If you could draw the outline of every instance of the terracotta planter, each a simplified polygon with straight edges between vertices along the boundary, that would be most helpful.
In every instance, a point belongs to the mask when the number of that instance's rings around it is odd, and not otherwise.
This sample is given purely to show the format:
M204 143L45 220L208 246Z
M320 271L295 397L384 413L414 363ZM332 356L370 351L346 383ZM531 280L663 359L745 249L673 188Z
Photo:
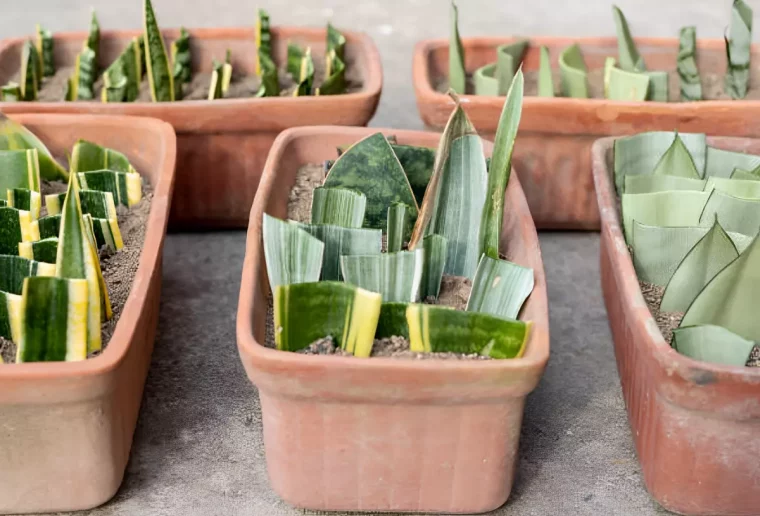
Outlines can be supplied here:
M334 157L336 145L352 144L376 129L321 127L290 129L278 137L266 163L263 180L251 213L237 322L238 349L249 377L258 387L261 402L268 473L274 489L288 504L318 510L367 511L415 511L457 513L485 512L506 502L513 482L525 397L536 387L550 354L546 284L536 232L516 175L509 183L506 215L502 237L503 251L511 260L534 269L537 284L524 309L524 319L536 321L526 354L522 359L486 361L407 361L394 359L311 356L277 351L264 347L268 292L261 233L263 212L286 218L288 196L300 166ZM398 137L399 143L436 147L439 134L384 129Z
M0 513L54 512L86 509L102 504L115 494L121 482L128 458L157 327L161 286L162 251L173 187L176 155L176 138L171 126L160 121L142 118L53 115L23 115L12 117L34 132L57 157L65 154L79 137L122 151L153 187L154 193L143 250L130 295L108 346L100 356L80 362L31 363L0 366Z
M760 113L760 101L710 101L687 103L621 102L598 99L581 99L525 97L519 136L516 143L514 165L519 174L536 226L540 229L599 229L599 215L594 198L590 152L593 142L600 137L654 130L674 130L732 136L750 136L760 134L760 126L752 122ZM418 107L424 123L434 128L443 128L454 104L450 98L434 89L437 80L448 75L448 40L429 40L418 43L414 52L413 79ZM526 71L538 70L540 45L549 47L554 67L561 50L577 41L581 47L589 70L603 68L605 57L618 55L616 38L571 38L533 37L523 65ZM464 95L462 104L483 138L493 139L504 98L472 95ZM649 68L663 70L675 69L678 38L638 38L636 43ZM469 38L463 40L466 56L466 68L469 72L496 60L496 47L517 38ZM700 40L698 47L698 62L701 73L724 73L727 66L724 40ZM752 60L760 60L760 47L754 46Z
M760 369L715 365L690 359L676 352L665 342L642 296L632 261L624 240L617 211L614 185L610 179L611 167L606 163L615 139L606 137L594 144L592 152L594 176L601 218L601 266L603 291L614 340L618 368L633 435L647 488L655 499L667 509L685 514L758 515L760 510ZM709 144L722 148L760 154L760 141L741 138L709 138Z
M226 99L211 101L186 101L174 103L118 103L106 104L98 102L54 103L0 103L0 112L42 112L138 115L159 118L173 125L177 134L178 152L176 194L170 218L172 227L196 228L246 227L251 206L269 149L278 133L289 127L327 123L337 125L366 125L376 110L382 84L382 70L379 55L371 39L362 33L345 31L347 60L358 70L363 82L362 91L339 96ZM256 55L254 31L246 28L190 29L193 71L210 72L213 58L222 59L227 49L231 49L234 69L254 73ZM284 62L288 40L307 43L318 53L324 51L325 29L280 27L272 29L274 53L278 62ZM56 66L72 65L87 33L81 32L54 34ZM101 35L101 67L110 64L139 31L104 31ZM0 83L4 83L18 71L23 37L0 42ZM164 34L168 43L178 36L178 30L165 30Z

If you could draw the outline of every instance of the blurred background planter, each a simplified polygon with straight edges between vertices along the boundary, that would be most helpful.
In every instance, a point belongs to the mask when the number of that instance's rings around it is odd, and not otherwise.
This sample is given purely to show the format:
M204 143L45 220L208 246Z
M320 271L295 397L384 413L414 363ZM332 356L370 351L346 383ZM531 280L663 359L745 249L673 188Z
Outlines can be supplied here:
M602 223L601 240L602 288L612 331L619 374L632 432L645 483L652 496L665 508L683 514L699 514L756 515L760 513L760 385L760 369L754 368L716 365L691 359L676 352L663 338L645 302L620 225L614 184L611 180L611 157L614 138L604 138L595 143L592 151L593 171ZM708 137L709 145L724 149L760 154L760 140Z
M537 386L549 356L549 335L546 284L537 235L516 175L509 182L501 249L511 261L534 269L536 285L523 310L524 318L535 322L525 356L519 359L483 361L399 360L395 359L312 356L274 350L264 346L269 288L263 253L261 227L264 212L286 219L288 197L300 166L335 158L337 145L352 144L377 130L356 128L316 127L292 129L279 136L268 158L263 180L251 213L237 321L238 350L249 377L258 388L262 409L267 467L272 486L283 499L294 506L320 510L368 511L416 511L440 513L477 513L492 510L507 501L514 479L525 398ZM397 137L400 144L437 147L439 134L399 130L381 130ZM486 142L486 152L490 155L491 145Z
M80 137L121 151L153 187L153 199L138 269L127 301L108 346L99 356L78 362L50 362L0 365L0 513L27 513L81 510L98 506L113 497L121 483L127 463L155 338L161 289L162 253L173 188L176 157L176 138L171 126L161 121L134 117L105 117L37 114L33 115L13 115L13 119L23 124L44 142L54 156L63 157Z
M624 102L601 99L544 98L525 96L520 131L516 144L513 165L518 174L536 225L540 229L600 229L600 218L594 196L594 185L591 173L591 147L596 138L656 130L695 132L727 136L758 136L760 129L753 121L760 113L760 101L702 101L686 103ZM448 76L448 40L438 39L418 42L413 57L413 79L418 108L425 125L435 129L443 128L454 102L445 94L437 91L435 86ZM580 45L588 70L602 69L606 57L618 55L617 38L531 37L523 62L524 71L538 71L540 47L547 45L556 68L556 58L562 50L576 42ZM462 106L482 136L493 141L504 97L462 95ZM636 44L649 69L675 71L679 42L677 38L636 38ZM496 46L523 38L484 38L463 38L467 73L496 60ZM697 46L698 65L701 73L724 74L726 69L725 41L721 39L700 39ZM753 60L760 59L760 47L753 45Z
M345 30L347 66L355 67L362 82L361 91L337 96L222 99L210 101L183 101L171 103L32 102L0 103L0 111L7 113L25 112L111 114L149 116L169 122L176 131L178 144L176 194L170 218L172 228L198 229L246 227L251 206L268 152L277 134L288 127L321 124L365 126L375 113L382 85L382 67L377 49L369 36ZM254 30L250 28L189 29L193 72L210 72L213 58L222 59L227 49L231 49L233 69L254 74L256 51ZM325 29L272 27L273 55L278 63L285 63L288 40L308 45L317 53L324 53ZM140 31L105 31L101 33L100 60L101 69L111 63ZM54 33L56 66L72 66L88 33ZM0 84L9 81L20 68L21 47L26 38L14 38L0 42ZM162 31L168 45L179 36L179 29Z

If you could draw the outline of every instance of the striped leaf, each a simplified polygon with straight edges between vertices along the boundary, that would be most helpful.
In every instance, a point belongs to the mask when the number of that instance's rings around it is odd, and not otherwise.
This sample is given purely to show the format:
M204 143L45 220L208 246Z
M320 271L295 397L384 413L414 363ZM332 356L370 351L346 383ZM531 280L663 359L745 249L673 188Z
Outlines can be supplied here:
M346 39L344 35L328 22L326 32L326 45L327 53L334 52L336 56L341 60L345 60L345 51Z
M19 80L22 99L26 101L33 101L37 100L41 79L38 74L39 72L39 65L40 59L36 48L32 42L27 40L22 47L20 78Z
M365 255L341 256L341 271L345 282L382 295L383 300L389 302L413 302L419 300L420 285L422 276L424 257L422 248L414 251L403 251L392 253Z
M87 325L88 305L88 282L82 279L64 279L52 277L31 277L25 279L21 307L21 337L18 343L16 362L20 363L27 362L54 361L76 361L86 359L88 350L88 329Z
M262 55L259 59L262 67L261 80L261 84L255 96L258 97L276 97L280 95L280 89L278 71L276 66L272 60L266 55Z
M43 143L32 133L24 127L0 113L0 150L27 150L36 149L38 153L39 167L40 178L52 181L59 180L68 180L68 171L56 161ZM0 170L5 168L1 163Z
M361 228L365 215L367 198L363 193L343 188L318 187L314 189L311 213L311 224L328 224L351 228Z
M18 252L19 256L27 259L54 265L56 262L58 243L58 237L53 237L32 242L22 242L18 244L19 248Z
M39 240L39 235L34 233L34 228L31 224L32 220L29 212L10 207L2 207L0 210L0 254L11 255L18 255L18 243Z
M80 139L75 144L72 150L70 161L71 170L75 172L101 171L106 170L129 173L137 173L124 154L113 149L107 148L85 140Z
M144 0L144 24L145 50L145 58L150 89L153 102L175 101L175 87L163 38L156 20L151 0ZM101 166L100 168L109 168Z
M750 71L753 11L743 0L733 0L729 33L726 38L727 69L725 80L725 90L735 99L742 99L746 97L749 83Z
M274 290L277 286L298 283L318 282L322 268L325 244L294 224L281 220L264 213L263 220L263 237L265 257L270 287Z
M0 192L4 192L15 189L26 189L38 192L40 191L40 171L38 158L39 154L35 149L29 150L18 150L0 151Z
M325 78L321 85L315 89L315 95L336 95L346 93L347 83L345 75L346 67L342 59L336 55L335 51L331 50L325 58L326 64Z
M677 69L680 80L680 93L682 101L695 101L702 100L702 89L696 56L697 51L696 42L696 27L692 26L680 28Z
M190 35L184 27L180 27L180 36L172 43L170 48L172 65L173 69L172 73L175 86L175 95L178 100L181 99L182 85L190 83L192 78L191 66L192 62L192 58L190 50Z
M529 336L530 323L508 320L482 313L459 311L447 307L432 305L412 304L407 307L406 316L409 329L410 350L417 352L448 352L468 354L478 354L497 359L517 358L523 356Z
M88 214L95 218L108 219L117 219L117 214L112 194L109 192L104 192L92 190L80 190L79 195L82 212L84 214Z
M299 351L319 339L330 336L338 346L358 357L368 357L371 353L381 307L381 295L339 282L324 281L315 283L304 283L278 286L274 290L274 330L277 349L288 351Z
M93 8L91 11L91 17L90 28L87 41L85 42L85 46L91 50L92 50L96 57L96 61L100 50L100 28L96 13Z
M307 96L312 94L312 89L314 82L314 75L315 71L310 48L306 48L306 50L300 61L298 73L295 77L297 80L298 86L294 89L293 94L294 97L301 96Z
M713 325L697 325L693 326L683 327L674 330L672 346L680 353L693 359L722 365L745 366L756 343L746 339L722 327Z
M84 217L86 224L89 224L95 238L96 246L97 249L105 249L113 253L120 251L124 245L117 219L113 218L112 219L94 218L90 215L85 214Z
M465 310L475 312L486 313L508 319L516 319L523 304L533 290L534 284L534 274L532 269L520 266L509 261L492 258L484 255L481 259L474 279L471 293Z
M51 31L45 30L38 24L36 26L36 34L37 38L36 43L36 47L42 67L42 72L41 76L50 77L55 74L54 51L54 40Z
M91 100L95 98L94 85L97 75L97 57L95 52L89 47L84 47L81 52L77 55L74 76L72 83L74 90L72 95L74 99L83 100Z
M760 156L714 148L715 147L706 147L705 177L730 177L734 169L738 168L750 171L757 169L760 165Z
M22 296L0 291L0 337L11 340L12 342L17 343L21 340L22 306Z
M589 94L587 76L587 70L581 50L578 44L574 44L561 52L559 58L559 65L562 90L564 96L574 98L588 98Z
M111 170L94 170L96 171L80 172L78 173L80 184L83 189L94 190L105 192L110 192L113 196L114 201L123 206L130 207L140 202L142 198L142 179L140 175L136 173L128 173Z
M0 87L0 99L5 102L17 102L23 100L20 87L18 83L14 82L10 82Z
M452 0L450 11L449 61L449 88L455 92L464 95L466 86L465 58L464 49L460 38L458 26L458 8Z
M386 247L388 253L394 253L402 250L404 243L404 236L407 234L408 222L406 214L408 207L402 203L393 203L388 209L388 218L386 234Z
M299 227L325 244L321 276L322 280L333 281L342 279L340 272L340 256L380 254L382 249L382 230L349 228L331 225L315 225L299 223L294 223Z
M213 59L212 68L212 75L207 99L210 100L220 99L224 97L229 87L232 74L232 65L228 62L219 62Z
M301 62L305 54L305 49L296 44L288 41L287 52L287 59L286 68L287 72L291 74L294 80L297 82L300 76Z
M119 58L112 63L104 72L102 77L103 85L101 92L101 101L105 103L112 102L122 102L126 100L129 83L128 73L125 63Z
M632 102L638 102L647 100L650 94L651 85L651 79L648 74L626 70L616 67L614 61L607 60L605 67L605 95L607 99L619 101Z
M409 339L409 326L406 317L406 313L409 303L396 303L382 302L381 309L375 336L376 339L387 338L397 336Z
M701 217L710 194L696 191L665 191L645 194L622 194L621 199L621 209L626 240L630 243L633 220L645 225L661 226L699 226ZM710 225L715 217L710 217ZM678 205L678 210L672 207Z
M143 57L140 42L141 38L135 37L121 54L109 67L103 74L104 86L102 92L102 102L133 102L138 98L140 84L142 76Z
M630 72L640 72L646 70L645 63L636 46L632 36L626 19L623 13L617 6L613 5L613 17L615 22L618 41L618 60L622 70Z
M60 225L61 217L59 213L58 215L49 215L45 217L41 217L39 220L31 222L33 226L37 225L37 228L32 231L39 234L40 238L58 237L60 230Z
M0 255L0 291L21 296L22 293L24 278L32 276L54 276L56 271L53 264L37 262L23 257L4 255Z
M435 161L435 149L405 145L391 144L392 149L403 169L418 205L422 204L427 187L432 175Z
M423 301L429 297L437 299L440 292L441 283L445 268L448 243L446 238L440 235L434 234L426 236L423 240L423 248L424 254L423 267L423 271L420 290Z
M645 175L630 175L625 177L625 190L626 194L635 194L650 193L666 191L681 191L685 190L698 191L703 191L707 183L705 180L682 177L671 175Z
M45 203L46 209L48 216L59 215L66 197L66 192L55 194L49 194L45 196Z
M38 192L22 188L7 189L7 206L13 207L24 211L28 211L32 220L36 220L39 218L41 207L41 197Z
M549 49L545 46L541 46L540 51L539 77L538 82L538 96L551 98L555 96L555 93Z
M262 56L266 56L271 61L273 61L272 48L272 38L270 28L270 22L268 13L262 9L258 9L255 32L256 32L256 47L257 51L256 74L260 76L265 68L262 62Z
M698 225L710 227L717 218L725 230L751 236L756 235L760 226L760 199L743 199L714 189L710 194L705 193L708 197L700 216ZM671 211L681 211L681 207Z

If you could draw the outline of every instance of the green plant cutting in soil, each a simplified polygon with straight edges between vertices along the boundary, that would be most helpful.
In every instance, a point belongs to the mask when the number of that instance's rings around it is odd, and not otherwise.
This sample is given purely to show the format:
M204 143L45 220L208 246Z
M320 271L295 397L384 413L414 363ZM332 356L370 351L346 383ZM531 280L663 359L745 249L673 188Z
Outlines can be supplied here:
M644 58L638 50L624 14L617 6L613 6L613 15L618 41L618 57L607 57L603 68L592 70L587 68L582 49L578 44L570 45L553 57L557 64L553 66L549 48L544 46L539 49L539 69L526 73L526 94L542 97L599 98L622 101L648 101L667 102L729 99L760 98L756 88L750 89L752 71L751 66L752 10L744 0L733 0L725 41L727 63L724 76L700 72L697 57L696 27L687 26L680 29L678 51L669 70L655 70L648 68ZM458 11L453 2L451 8L448 78L437 85L440 92L450 88L460 94L469 93L477 95L504 96L512 78L522 62L531 44L530 40L524 39L496 47L496 61L480 67L470 75L465 68L465 51L458 31Z
M698 360L734 366L760 366L760 320L757 316L760 292L760 156L720 149L709 145L704 134L682 134L671 132L651 132L617 139L614 144L613 159L614 180L620 200L622 225L642 291L664 337L679 353Z
M533 270L502 259L498 251L512 151L520 118L523 93L523 77L519 70L508 91L488 168L482 142L454 95L456 105L436 149L399 145L394 138L375 133L346 148L339 149L339 158L322 166L304 166L291 193L289 215L297 220L283 220L264 214L263 225L265 257L273 298L273 342L279 350L315 354L340 354L361 357L375 356L504 359L521 357L529 339L531 323L517 318L534 285ZM304 178L309 169L316 171L308 182Z
M0 89L0 98L4 101L101 101L105 103L122 102L169 102L183 100L213 100L227 98L336 95L355 91L361 87L349 60L345 36L331 25L327 25L324 54L319 56L308 46L302 46L296 41L288 41L287 63L276 63L273 51L269 17L265 10L258 10L255 26L255 37L251 39L249 54L236 56L228 49L223 55L215 56L209 64L212 70L208 73L193 70L193 34L181 27L178 37L168 45L160 30L151 1L143 0L143 34L132 39L116 58L102 70L97 67L103 60L100 51L101 31L95 12L92 13L89 33L73 66L62 66L54 60L55 35L38 25L35 40L29 40L22 46L21 65L18 76ZM235 57L242 63L251 61L250 56L255 56L255 71L235 65Z
M68 170L61 166L38 138L22 126L0 114L0 191L8 193L0 209L0 362L77 361L99 353L106 344L128 295L144 236L150 194L143 196L142 179L122 153L80 139L71 150Z

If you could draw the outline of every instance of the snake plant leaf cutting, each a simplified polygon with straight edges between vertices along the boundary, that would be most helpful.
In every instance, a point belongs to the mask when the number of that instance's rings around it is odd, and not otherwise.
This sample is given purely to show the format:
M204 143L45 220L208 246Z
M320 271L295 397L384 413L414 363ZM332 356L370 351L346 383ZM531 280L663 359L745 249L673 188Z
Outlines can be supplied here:
M102 192L94 190L79 190L79 196L81 208L83 214L88 214L96 218L111 219L117 219L117 214L112 194L109 192Z
M316 340L328 336L332 337L340 348L358 357L366 357L370 355L381 309L382 296L342 282L323 281L315 283L303 283L277 286L274 290L274 332L277 349L289 351L297 351L306 347Z
M287 48L287 53L286 70L293 76L294 80L298 81L301 69L301 62L305 55L305 49L295 43L289 42Z
M520 67L521 63L529 45L529 41L525 40L520 40L513 43L501 45L497 47L497 62L496 74L498 82L498 95L502 96L506 95L513 83L514 77Z
M605 70L605 97L611 100L624 101L645 101L649 96L651 85L650 76L642 73L627 71L616 67L613 61L608 61Z
M679 41L678 63L677 68L680 81L680 89L681 99L685 101L693 101L702 100L702 90L701 81L697 64L696 54L697 50L696 43L696 27L691 26L681 28L680 32Z
M430 297L437 299L440 293L441 283L444 272L447 253L447 240L444 236L436 234L430 234L423 239L422 247L424 252L423 271L420 289L420 297L424 300Z
M50 152L40 140L26 128L0 113L0 150L36 150L37 152L39 175L42 179L51 180L55 180L68 179L68 173L65 168L55 161ZM2 161L4 158L4 154L0 152L0 170L6 170L6 164ZM36 191L40 188L34 188Z
M117 219L113 218L114 219L95 218L88 214L84 214L85 223L89 225L94 236L97 249L105 249L111 253L115 253L123 249L124 245L123 240Z
M739 152L729 151L708 146L706 150L705 173L705 177L730 177L734 169L738 168L749 171L757 169L760 165L760 156Z
M725 365L744 366L748 361L752 351L756 344L754 341L748 340L722 327L713 325L696 325L674 329L672 346L680 353L693 359Z
M311 48L307 47L300 61L298 73L295 77L297 80L298 85L293 92L293 96L306 96L311 94L314 81L314 75L315 71L311 52Z
M262 57L265 56L271 61L273 61L272 50L272 40L269 17L268 13L262 9L258 9L258 14L256 22L256 38L257 60L256 71L257 75L261 75L263 69L262 62Z
M399 336L409 340L409 326L407 320L406 314L409 303L389 302L382 302L381 309L375 336L376 339L388 338L390 337Z
M30 41L25 41L22 47L20 81L21 98L26 101L33 101L37 99L38 92L41 79L38 75L38 67L39 57L35 45Z
M522 71L518 70L509 89L500 117L494 144L494 151L491 162L491 167L487 177L487 193L482 213L482 221L480 227L480 252L495 259L499 259L499 242L503 219L505 193L511 171L512 155L521 117L524 86L524 80Z
M760 171L756 170L746 170L739 168L734 168L729 179L745 180L760 181Z
M618 41L618 59L621 69L631 72L641 72L646 70L646 65L636 46L632 36L626 19L623 13L617 6L613 5L613 16L615 23Z
M156 20L152 5L151 0L144 0L144 27L145 49L145 59L152 100L156 102L175 101L175 88L173 75L171 71L164 41Z
M475 94L482 96L498 96L498 91L499 85L497 75L497 63L489 63L477 69L473 75L473 79Z
M752 9L742 0L734 0L732 5L731 20L728 37L726 37L727 70L725 78L725 89L734 99L741 99L746 97L749 83L750 73L752 29Z
M458 8L452 0L450 10L450 27L449 50L449 86L455 93L464 94L466 89L465 54L463 46L460 38L458 26Z
M406 175L418 205L421 205L429 182L433 171L435 160L435 149L415 146L394 144L392 142L391 147L394 153L397 157Z
M311 283L319 280L322 267L325 244L321 241L293 223L280 220L265 213L263 219L263 237L265 257L270 286L273 290L280 285L287 285L297 283Z
M394 253L402 250L404 243L404 236L408 233L407 228L408 224L407 213L408 206L398 202L392 204L388 209L388 218L386 234L387 242L386 246L388 253Z
M140 175L136 173L128 173L111 170L94 170L86 172L79 172L78 175L80 185L83 189L94 190L111 193L114 199L119 205L130 207L138 203L142 198L142 179Z
M276 97L280 95L280 88L277 68L273 61L266 55L262 55L259 59L262 67L261 80L261 84L256 94L257 97Z
M366 197L366 208L364 226L368 228L385 229L387 221L387 207L397 201L408 205L410 220L416 218L418 209L415 198L403 169L386 138L380 133L375 133L353 145L337 159L330 169L323 186L333 188L344 188L363 193Z
M93 51L97 57L100 51L100 26L94 8L91 12L91 19L90 28L87 41L85 42L85 46Z
M690 153L683 141L676 131L672 144L659 160L652 172L653 175L669 175L694 179L701 179L701 175L698 170Z
M4 192L18 188L31 190L37 192L40 190L40 166L37 150L36 149L24 150L0 151L0 192Z
M101 99L103 103L114 102L121 102L126 100L129 80L128 79L126 67L124 63L121 59L117 59L105 70L102 77L103 81L103 87L101 91Z
M102 102L133 102L139 97L140 82L142 78L143 55L140 44L141 38L134 37L121 55L106 69L103 75L103 89L101 93Z
M745 235L755 235L760 227L760 199L750 199L740 198L714 189L709 195L699 220L699 226L710 226L717 216L726 231L741 233Z
M341 279L340 268L340 260L342 256L380 254L382 250L382 231L378 229L356 228L348 228L331 225L319 225L296 223L298 227L304 230L325 244L321 277L322 281L336 281Z
M66 279L51 277L30 277L25 279L22 297L21 316L21 335L18 344L16 361L20 363L25 362L54 361L76 361L86 359L88 350L88 329L87 325L88 297L88 281L81 279Z
M516 319L523 304L534 288L534 274L532 269L520 266L509 261L497 259L484 255L481 259L473 283L472 291L467 304L467 311L486 313L507 319Z
M39 235L35 233L32 224L32 220L29 212L10 207L0 207L0 254L14 255L18 255L18 243L30 241L39 240Z
M567 97L578 98L588 98L589 95L586 65L579 45L574 44L561 52L559 59L559 67L561 75L561 82L563 94Z
M327 53L334 52L336 57L342 61L345 61L345 51L346 39L344 35L331 24L328 21L326 32L327 39L326 42Z
M45 204L48 216L52 216L58 215L61 213L62 207L66 197L66 192L56 194L49 194L45 196Z
M23 100L21 89L18 83L14 82L10 82L5 85L0 86L0 98L2 101L13 102L17 102Z
M742 179L717 177L713 176L707 178L705 182L704 191L710 192L717 190L736 197L740 197L746 199L760 199L760 182L756 179Z
M31 276L55 276L55 268L54 264L37 262L23 257L7 255L0 255L0 291L20 296L22 294L24 279Z
M351 228L358 228L362 227L365 215L367 199L363 193L345 188L318 187L314 191L311 212L311 224L328 224Z
M23 242L19 243L19 256L27 259L54 265L56 261L58 243L58 238L54 237L49 238L31 242Z
M77 56L73 81L71 82L74 87L73 98L80 100L91 100L95 98L94 87L97 74L97 54L90 48L85 46Z
M171 49L172 73L175 86L175 94L178 100L181 99L182 85L190 82L192 78L191 66L190 39L190 35L184 27L180 27L180 35L171 45Z
M22 300L21 295L10 294L6 292L0 291L0 337L10 340L15 343L19 342L21 338L21 322L22 318L21 314ZM4 363L0 361L0 364Z
M521 357L528 340L531 323L509 320L482 313L461 311L435 305L411 304L407 308L406 314L409 330L410 350L418 352L450 352L466 354L477 354L501 359Z
M57 237L60 231L60 225L61 215L49 215L32 222L32 226L37 226L32 230L41 237L41 239L52 237Z
M8 199L7 202L7 206L13 207L24 211L28 211L32 220L36 220L39 218L41 207L41 197L39 193L32 190L20 188L15 188L7 190Z
M625 193L630 194L634 194L651 193L672 190L680 190L703 191L707 183L707 180L689 178L672 175L642 175L631 175L625 177Z
M346 67L342 59L336 54L335 50L330 50L326 58L326 67L325 78L321 85L315 89L315 95L335 95L345 93L347 86L345 75Z
M44 29L38 24L36 26L36 46L42 67L42 77L50 77L55 74L54 51L54 42L52 32Z
M86 140L80 139L75 144L73 148L70 160L70 167L72 172L83 172L107 170L129 173L137 173L130 163L127 157L119 151L101 146ZM92 189L99 189L95 187Z
M382 254L341 256L341 263L342 277L346 283L355 285L363 289L381 294L384 301L391 302L413 302L419 300L420 285L422 277L424 257L422 248L414 251L402 251Z
M548 97L550 98L555 96L555 92L549 50L547 46L542 46L540 50L539 78L538 81L538 97Z
M715 275L739 256L739 252L731 239L716 219L712 227L701 240L692 247L676 270L668 283L661 301L660 309L669 312L685 312L696 297Z
M698 226L707 201L711 194L705 192L680 190L682 191L666 191L643 194L623 194L621 200L622 214L626 239L630 240L633 221L637 221L643 224L663 226ZM670 209L673 206L679 206L677 210ZM715 219L711 216L710 221Z

